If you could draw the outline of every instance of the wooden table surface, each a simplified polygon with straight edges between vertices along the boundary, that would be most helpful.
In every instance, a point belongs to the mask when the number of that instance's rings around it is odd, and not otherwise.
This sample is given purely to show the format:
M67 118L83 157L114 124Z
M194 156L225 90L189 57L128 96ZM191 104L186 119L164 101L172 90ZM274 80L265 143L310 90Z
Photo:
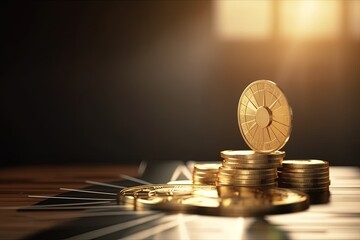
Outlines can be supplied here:
M60 224L67 219L75 217L79 215L80 211L56 211L50 219L47 211L41 212L21 211L17 211L17 207L24 207L32 205L38 202L42 199L28 197L28 195L39 195L54 196L63 192L60 188L72 188L79 189L91 185L84 182L90 180L102 182L109 182L119 180L119 173L125 173L131 176L137 176L137 167L133 166L25 166L21 167L12 167L0 169L0 239L21 239L27 236L56 225Z
M122 219L112 217L103 217L101 222L98 218L89 218L85 221L71 222L71 219L81 219L86 212L81 210L62 210L56 209L36 211L19 211L19 207L28 207L45 199L28 197L28 195L55 196L67 192L59 188L82 189L90 185L84 182L90 180L105 183L120 182L120 173L132 176L138 176L138 167L132 166L25 166L0 169L0 239L22 239L32 236L28 239L49 239L49 236L53 239L63 239L64 232L71 236L80 234L80 236L89 236L89 234L81 235L81 232L91 231L95 229L110 229L112 224L119 225L117 221ZM205 216L190 215L188 225L183 222L179 229L175 227L170 231L154 235L154 239L181 239L180 232L187 228L189 239L225 239L225 234L229 233L229 227L234 226L242 227L247 236L243 239L250 239L251 234L263 233L265 238L280 239L354 239L360 239L360 170L355 167L331 167L330 171L331 183L330 189L331 193L331 201L325 204L313 205L306 211L289 214L265 216L268 223L260 222L261 229L255 224L254 230L247 226L255 219L247 218L220 218ZM147 225L139 224L146 228L143 232L149 232L162 222L150 221ZM165 168L163 164L158 164L162 167L160 172L155 172L158 177L168 174L172 176L170 168ZM281 238L271 235L276 227L289 238ZM48 232L53 228L61 230L56 230L54 235L42 235L42 231ZM184 217L180 214L172 217L181 222ZM116 235L115 240L120 237L129 233L124 232ZM73 239L95 239L91 237L70 238ZM101 239L112 239L111 234L106 238ZM66 226L62 228L55 228L59 226ZM144 178L146 172L141 176ZM107 211L114 211L114 208ZM232 234L229 238L233 238Z

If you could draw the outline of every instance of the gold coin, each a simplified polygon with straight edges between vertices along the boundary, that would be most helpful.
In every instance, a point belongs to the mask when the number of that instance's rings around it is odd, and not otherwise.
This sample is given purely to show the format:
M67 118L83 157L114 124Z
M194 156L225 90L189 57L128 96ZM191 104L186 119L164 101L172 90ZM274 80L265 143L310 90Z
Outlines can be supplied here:
M194 170L198 171L213 172L217 172L219 168L222 165L220 164L212 164L206 163L208 164L195 164L194 166Z
M273 168L265 169L237 169L226 167L225 168L224 166L219 168L219 172L232 174L243 175L261 175L266 174L277 173L277 169Z
M224 158L223 161L226 161L232 163L249 164L282 164L282 158L274 159L258 160L246 159L246 160L234 158Z
M261 160L278 159L282 159L286 156L284 151L277 151L266 153L261 153L250 150L225 150L220 152L220 156L225 159L228 158L233 158L243 160Z
M223 166L225 167L239 169L275 169L281 166L282 165L278 163L266 164L254 164L256 163L249 164L235 163L229 162L224 160L223 162Z
M238 124L242 135L245 141L250 148L257 152L268 153L273 152L282 148L288 140L290 135L292 122L292 111L285 96L281 90L274 82L267 80L257 80L246 87L239 99L237 117L238 115Z
M255 179L263 179L276 178L279 176L275 173L274 173L258 175L250 174L252 175L242 175L244 174L238 175L226 173L223 173L219 172L218 177L219 178L228 177L232 176L231 177L239 179Z
M294 168L298 168L302 169L309 168L313 169L316 168L325 168L329 167L328 161L320 160L306 159L308 160L284 160L283 163L283 169Z
M255 179L257 180L251 179L252 180L246 179L247 180L239 179L235 179L233 178L223 179L224 178L220 179L217 181L221 184L229 184L237 186L242 185L255 185L270 184L275 183L277 180L277 178L267 179Z
M329 173L328 171L322 172L314 172L310 173L306 172L298 172L296 173L292 172L288 172L278 171L278 174L280 178L289 178L294 179L301 178L299 179L306 178L318 178L329 177Z
M213 186L193 185L175 185L160 184L156 185L146 185L127 188L120 191L118 197L120 204L132 202L134 210L143 210L147 209L171 211L172 212L180 212L194 214L213 215L217 216L248 217L263 216L267 214L277 214L294 212L306 210L309 206L309 200L306 194L288 189L272 188L268 189L256 188L249 188L244 191L237 192L241 194L234 197L224 198L218 196L217 188ZM146 195L142 194L138 194L139 192L144 193L149 193Z
M287 182L279 181L279 185L283 187L298 188L313 188L328 187L330 185L330 181L325 182L321 183L313 183L309 182L305 183L293 182Z
M279 168L279 170L281 173L286 173L284 172L291 174L289 173L304 174L329 174L329 167L325 167L307 168L286 168L283 167Z
M328 177L314 178L296 178L280 177L280 181L285 182L303 183L318 183L329 182L330 180L331 179L327 176Z

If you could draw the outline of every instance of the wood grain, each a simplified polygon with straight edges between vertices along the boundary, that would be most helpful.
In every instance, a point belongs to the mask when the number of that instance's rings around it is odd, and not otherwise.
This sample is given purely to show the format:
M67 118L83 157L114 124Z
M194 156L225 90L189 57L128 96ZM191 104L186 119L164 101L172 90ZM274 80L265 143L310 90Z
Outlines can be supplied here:
M137 176L137 167L133 166L24 166L22 167L13 167L0 169L0 239L21 239L29 235L62 223L66 219L75 217L79 215L81 211L77 210L71 211L51 211L51 217L49 217L49 211L37 211L36 213L27 211L17 211L16 207L21 207L30 206L40 201L42 199L30 198L27 195L42 195L53 196L63 192L58 188L82 188L88 186L85 180L90 180L102 182L112 182L120 179L118 174L122 173L132 176Z

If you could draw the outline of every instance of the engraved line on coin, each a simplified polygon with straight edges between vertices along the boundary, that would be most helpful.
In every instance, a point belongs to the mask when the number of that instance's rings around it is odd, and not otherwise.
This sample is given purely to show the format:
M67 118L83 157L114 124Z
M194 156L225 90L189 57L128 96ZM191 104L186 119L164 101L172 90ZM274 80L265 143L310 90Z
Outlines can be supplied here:
M253 86L250 86L249 88L252 93L252 96L254 96L255 101L257 105L256 108L257 109L260 105L258 103L254 93L251 87ZM249 98L249 100L250 100L250 99Z
M244 96L247 97L250 102L255 108L255 110L259 107L255 105L250 98L250 97L247 96L245 92ZM248 107L248 104L247 104L244 106ZM256 99L255 98L255 100L256 100Z
M255 118L254 119L244 122L240 123L242 124L246 124L251 122L256 121Z
M282 131L280 131L273 123L270 127L269 125L270 128L274 127L276 129L285 137L286 137L286 134L282 133Z
M281 99L282 95L280 95L269 107L269 109L273 110L272 109L272 108L275 104L275 103Z
M275 122L276 122L287 127L288 127L290 126L277 120L273 118L272 120Z

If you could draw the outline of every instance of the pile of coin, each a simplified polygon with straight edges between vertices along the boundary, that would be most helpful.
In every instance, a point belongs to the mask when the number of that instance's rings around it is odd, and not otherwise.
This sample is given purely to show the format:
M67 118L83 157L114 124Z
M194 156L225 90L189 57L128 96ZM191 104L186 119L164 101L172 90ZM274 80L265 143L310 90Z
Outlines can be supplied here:
M227 150L221 152L221 157L223 158L222 165L219 169L217 182L217 186L227 186L250 187L272 187L277 186L277 168L281 167L285 152L281 151L277 151L267 154L259 153L249 150Z
M282 168L279 168L278 174L279 176L279 187L289 188L301 191L308 193L321 192L328 192L330 183L329 172L329 165L327 161L319 160L284 160L283 163Z
M193 184L197 184L214 185L216 184L217 177L219 169L219 168L221 165L222 164L218 164L214 163L215 164L195 164L193 170Z

